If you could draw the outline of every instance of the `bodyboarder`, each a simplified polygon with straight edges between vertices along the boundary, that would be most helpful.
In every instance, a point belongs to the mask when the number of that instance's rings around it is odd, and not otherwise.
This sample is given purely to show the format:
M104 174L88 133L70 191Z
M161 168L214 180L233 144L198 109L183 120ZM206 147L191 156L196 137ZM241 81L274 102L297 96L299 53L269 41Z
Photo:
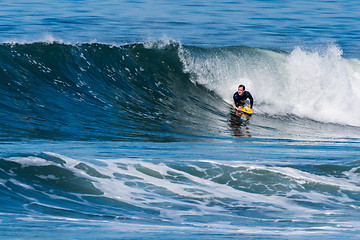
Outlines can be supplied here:
M245 104L245 100L248 99L250 100L250 107L252 110L253 104L253 98L249 91L245 91L245 86L241 84L238 88L238 91L234 93L233 97L235 106L236 106L236 109L240 111Z

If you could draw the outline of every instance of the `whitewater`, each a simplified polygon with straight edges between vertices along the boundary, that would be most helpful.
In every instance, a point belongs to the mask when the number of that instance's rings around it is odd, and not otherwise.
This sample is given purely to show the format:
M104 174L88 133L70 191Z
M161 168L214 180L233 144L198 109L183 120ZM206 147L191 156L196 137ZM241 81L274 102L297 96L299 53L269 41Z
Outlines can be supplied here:
M271 1L253 3L215 2L125 1L121 4L111 0L100 3L91 0L86 3L68 0L63 2L23 1L1 3L0 44L0 239L298 239L341 238L356 239L359 234L360 194L360 64L357 39L358 6L356 0L345 3L319 1L313 5L300 1L285 2ZM232 97L240 83L254 96L254 115L248 120L240 119L233 108Z

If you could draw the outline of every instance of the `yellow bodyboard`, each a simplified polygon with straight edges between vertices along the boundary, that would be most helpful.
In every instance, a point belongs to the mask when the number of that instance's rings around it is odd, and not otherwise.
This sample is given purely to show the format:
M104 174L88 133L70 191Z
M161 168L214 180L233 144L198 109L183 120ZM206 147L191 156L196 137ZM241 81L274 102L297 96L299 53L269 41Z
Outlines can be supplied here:
M237 109L235 105L235 107L238 111L246 114L250 116L253 114L253 109L251 109L249 105L247 105L243 107L240 107L240 109Z
M253 109L252 109L248 106L244 107L241 107L240 111L246 114L251 115L253 114Z

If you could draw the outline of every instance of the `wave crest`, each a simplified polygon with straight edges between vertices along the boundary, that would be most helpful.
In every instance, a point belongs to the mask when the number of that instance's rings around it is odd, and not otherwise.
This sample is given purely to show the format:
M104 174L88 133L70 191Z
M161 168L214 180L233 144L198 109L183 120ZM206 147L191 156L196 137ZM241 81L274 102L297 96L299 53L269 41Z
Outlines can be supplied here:
M227 102L232 103L232 94L236 91L238 84L243 83L255 98L255 108L257 113L264 113L274 115L293 115L303 118L309 118L318 121L360 126L360 112L357 107L360 103L360 63L358 59L346 59L342 57L342 51L336 46L330 45L325 50L307 51L297 48L290 52L279 52L256 48L242 47L215 48L211 49L197 48L187 48L181 53L181 57L185 71L192 75L192 81L203 85L219 94Z

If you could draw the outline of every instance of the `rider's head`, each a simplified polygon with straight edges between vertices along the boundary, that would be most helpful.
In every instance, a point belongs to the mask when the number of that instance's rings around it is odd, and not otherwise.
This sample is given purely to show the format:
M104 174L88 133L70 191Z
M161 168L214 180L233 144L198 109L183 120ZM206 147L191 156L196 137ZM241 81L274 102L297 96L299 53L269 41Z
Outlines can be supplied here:
M239 84L238 90L238 94L241 95L243 94L245 90L245 86L241 84L240 86Z

